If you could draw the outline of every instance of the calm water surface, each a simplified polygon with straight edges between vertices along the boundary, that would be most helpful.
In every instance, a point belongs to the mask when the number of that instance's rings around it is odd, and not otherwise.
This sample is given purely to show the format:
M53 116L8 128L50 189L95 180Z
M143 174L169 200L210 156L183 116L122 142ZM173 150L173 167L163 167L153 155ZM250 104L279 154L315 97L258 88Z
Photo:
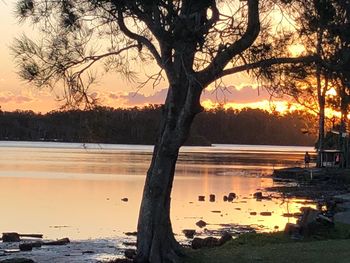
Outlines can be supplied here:
M43 233L46 238L54 239L66 236L78 240L122 237L124 232L136 230L138 212L145 176L151 157L152 147L123 145L50 143L14 142L0 142L0 205L1 209L0 232ZM172 197L172 214L173 228L179 239L183 238L181 231L187 228L196 229L195 223L200 219L210 223L208 229L219 229L221 224L235 224L260 226L265 231L271 231L278 227L282 229L287 222L296 221L282 216L285 212L298 212L302 204L296 200L283 200L275 198L258 202L251 196L255 192L274 185L273 181L269 176L274 168L301 165L305 151L313 152L312 148L306 147L251 146L241 145L216 145L212 147L184 147L180 155ZM209 193L217 196L216 203L198 202L198 195L206 195L208 200ZM232 203L223 202L222 197L230 192L235 192L239 197ZM272 212L272 216L260 216L259 212ZM125 197L129 198L128 203L120 200ZM251 216L249 212L257 212L258 216Z

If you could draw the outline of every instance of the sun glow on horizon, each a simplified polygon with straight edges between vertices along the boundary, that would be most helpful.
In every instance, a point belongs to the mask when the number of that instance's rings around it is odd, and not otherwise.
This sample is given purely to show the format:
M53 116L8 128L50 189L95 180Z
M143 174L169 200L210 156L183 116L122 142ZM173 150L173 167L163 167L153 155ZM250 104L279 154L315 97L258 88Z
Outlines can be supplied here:
M281 114L286 114L294 111L301 110L305 110L302 106L295 103L279 100L281 101L276 101L264 100L255 102L241 103L230 102L223 104L207 99L207 100L202 101L202 106L207 110L213 109L218 107L222 105L225 110L230 109L241 110L245 108L258 109L264 110L271 113L276 112L280 113Z

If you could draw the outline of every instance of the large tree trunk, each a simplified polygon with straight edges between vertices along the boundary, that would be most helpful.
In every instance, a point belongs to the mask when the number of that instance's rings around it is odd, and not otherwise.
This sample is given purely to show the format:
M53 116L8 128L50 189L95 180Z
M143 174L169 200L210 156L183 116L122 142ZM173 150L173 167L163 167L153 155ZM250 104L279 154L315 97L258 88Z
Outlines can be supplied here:
M147 175L140 212L138 227L138 232L137 257L136 262L176 262L180 249L174 237L170 219L170 206L172 185L174 176L175 167L178 155L179 148L168 146L164 143L161 143L154 148L153 159ZM160 136L165 135L167 127Z
M173 182L176 163L178 157L179 149L187 138L194 116L199 112L194 109L199 105L200 91L194 92L189 88L182 88L176 87L176 91L188 91L180 96L174 95L175 91L175 87L171 87L164 107L158 138L154 149L152 161L148 171L144 189L138 224L137 245L137 255L134 262L143 263L150 263L177 262L182 254L181 247L175 240L170 219L170 215L171 193Z

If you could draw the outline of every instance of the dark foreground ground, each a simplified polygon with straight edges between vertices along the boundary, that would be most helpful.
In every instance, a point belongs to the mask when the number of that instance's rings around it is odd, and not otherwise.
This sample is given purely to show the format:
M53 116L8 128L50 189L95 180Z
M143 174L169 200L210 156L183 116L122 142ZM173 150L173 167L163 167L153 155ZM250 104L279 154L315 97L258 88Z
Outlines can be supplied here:
M295 241L284 236L283 233L263 234L246 235L230 242L219 248L207 249L203 249L196 251L190 251L185 261L187 263L229 263L233 262L240 263L264 262L269 263L311 263L315 262L322 263L346 263L350 262L350 227L338 226L342 231L334 236L329 236L317 237L309 240Z

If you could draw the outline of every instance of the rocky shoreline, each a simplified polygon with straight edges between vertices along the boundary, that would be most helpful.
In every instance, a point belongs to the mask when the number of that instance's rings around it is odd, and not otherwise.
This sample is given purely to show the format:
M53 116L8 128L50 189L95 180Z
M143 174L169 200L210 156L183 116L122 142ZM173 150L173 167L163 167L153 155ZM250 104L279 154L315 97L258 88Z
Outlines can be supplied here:
M322 168L313 168L309 169L296 167L294 168L287 168L274 171L273 177L276 182L284 181L294 182L294 183L267 188L268 191L277 192L281 193L283 197L289 197L304 198L316 202L319 209L329 211L334 218L334 221L343 223L350 224L350 169L340 169L334 168L330 169Z
M277 183L276 186L266 188L267 191L276 192L280 193L284 197L291 197L308 199L317 202L324 202L333 199L335 196L350 193L350 170L338 169L326 169L314 168L308 169L297 167L289 168L275 170L273 174L273 180Z

